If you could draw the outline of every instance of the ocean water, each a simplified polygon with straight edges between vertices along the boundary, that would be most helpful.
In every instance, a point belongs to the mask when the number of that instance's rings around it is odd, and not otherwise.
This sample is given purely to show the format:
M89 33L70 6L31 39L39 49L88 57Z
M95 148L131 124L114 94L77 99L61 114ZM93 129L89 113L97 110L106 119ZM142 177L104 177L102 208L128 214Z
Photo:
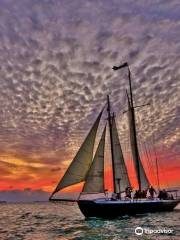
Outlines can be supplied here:
M77 205L74 203L61 204L63 203L20 203L14 204L0 204L0 240L70 240L74 239L79 240L102 240L135 239L145 239L168 240L172 239L176 240L180 240L180 205L172 212L148 214L131 217L126 216L115 220L107 220L97 219L85 220L83 216L80 212ZM144 229L156 230L160 229L173 230L173 233L144 233L140 236L135 234L135 227L140 227Z

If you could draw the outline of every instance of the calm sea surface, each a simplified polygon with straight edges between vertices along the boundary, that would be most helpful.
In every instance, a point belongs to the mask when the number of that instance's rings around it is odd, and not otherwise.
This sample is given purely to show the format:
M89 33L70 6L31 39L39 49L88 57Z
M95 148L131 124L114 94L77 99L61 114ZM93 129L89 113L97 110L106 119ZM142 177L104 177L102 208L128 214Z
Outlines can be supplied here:
M89 220L85 220L83 216L80 212L76 204L48 203L41 203L23 204L17 203L19 204L0 204L0 240L60 240L75 239L79 240L83 239L90 240L102 240L135 239L167 239L167 240L171 239L180 240L180 206L177 207L174 212L166 213L147 214L142 216L128 217L128 216L114 220L103 220L97 219ZM153 230L162 229L168 229L173 230L173 234L162 234L158 233L148 234L144 233L140 236L137 236L134 231L136 227L140 227Z

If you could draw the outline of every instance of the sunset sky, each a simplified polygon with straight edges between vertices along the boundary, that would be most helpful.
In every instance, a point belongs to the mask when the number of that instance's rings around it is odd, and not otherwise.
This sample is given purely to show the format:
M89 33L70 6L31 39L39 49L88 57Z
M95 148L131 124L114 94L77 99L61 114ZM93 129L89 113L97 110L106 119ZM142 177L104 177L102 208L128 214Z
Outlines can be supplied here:
M139 145L141 149L145 148L151 155L151 165L155 164L154 145L156 150L160 169L160 181L162 186L169 187L180 186L180 154L179 150L180 146L180 43L180 7L179 0L159 0L155 1L139 0L34 0L0 0L0 123L0 196L15 191L33 192L41 194L52 191L69 165L102 107L105 103L107 94L109 94L117 119L117 123L123 150L130 172L132 182L134 182L131 157L129 150L129 140L127 115L122 113L127 110L127 104L125 91L128 87L126 68L120 71L112 72L112 66L128 61L132 72L135 105L150 103L150 106L136 109ZM147 157L144 150L141 150L144 165L150 177L152 183L156 184L154 177L146 162ZM109 141L107 141L106 160L106 166L110 164ZM110 177L106 182L108 186L112 185ZM104 112L102 125L106 117ZM110 175L109 166L106 175Z

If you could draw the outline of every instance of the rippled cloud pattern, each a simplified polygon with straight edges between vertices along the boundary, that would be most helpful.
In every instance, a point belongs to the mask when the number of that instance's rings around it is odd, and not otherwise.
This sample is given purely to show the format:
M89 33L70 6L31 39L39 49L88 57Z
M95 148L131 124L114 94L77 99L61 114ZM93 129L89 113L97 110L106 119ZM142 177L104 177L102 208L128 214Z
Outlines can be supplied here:
M127 109L127 104L125 90L128 89L127 74L126 70L112 72L112 66L128 61L131 67L135 100L136 106L150 102L150 106L137 109L138 135L142 142L150 142L154 139L158 156L167 171L171 185L178 185L177 173L179 166L180 127L180 72L179 68L180 62L180 5L178 0L159 0L154 2L142 0L135 1L131 0L78 0L74 1L66 0L0 0L0 133L0 189L22 189L27 188L49 190L53 188L66 169L106 100L106 95L109 94L117 117L118 127L123 147L125 151L129 141L128 136L127 115L122 113Z

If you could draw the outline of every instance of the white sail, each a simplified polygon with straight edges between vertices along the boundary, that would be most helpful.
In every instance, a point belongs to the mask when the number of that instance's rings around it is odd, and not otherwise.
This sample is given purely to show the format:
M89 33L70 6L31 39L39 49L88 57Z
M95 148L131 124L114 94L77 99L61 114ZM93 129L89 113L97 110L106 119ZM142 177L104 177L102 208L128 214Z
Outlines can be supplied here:
M82 192L90 193L100 193L104 192L104 151L105 143L106 127L105 127L101 138L96 152L92 163L87 175L85 182L84 187Z
M120 179L120 191L125 191L126 187L131 187L131 186L128 175L127 170L124 159L121 147L120 142L116 125L115 119L113 116L112 123L112 131L113 147L114 157L115 173L115 192L117 193L119 192L118 179Z
M136 174L138 177L138 168L139 168L141 184L141 189L146 189L150 185L149 181L147 177L141 161L139 154L139 152L136 153L136 148L135 144L136 144L135 140L135 136L133 126L133 115L132 117L133 111L128 98L128 106L129 124L130 136L130 140L132 155L135 167ZM138 158L138 159L135 158L139 157Z
M93 152L95 140L96 135L98 127L103 110L102 110L99 115L89 133L80 148L75 157L71 163L69 167L55 189L51 196L60 190L64 188L81 182L85 180L86 175L91 165L93 156Z

